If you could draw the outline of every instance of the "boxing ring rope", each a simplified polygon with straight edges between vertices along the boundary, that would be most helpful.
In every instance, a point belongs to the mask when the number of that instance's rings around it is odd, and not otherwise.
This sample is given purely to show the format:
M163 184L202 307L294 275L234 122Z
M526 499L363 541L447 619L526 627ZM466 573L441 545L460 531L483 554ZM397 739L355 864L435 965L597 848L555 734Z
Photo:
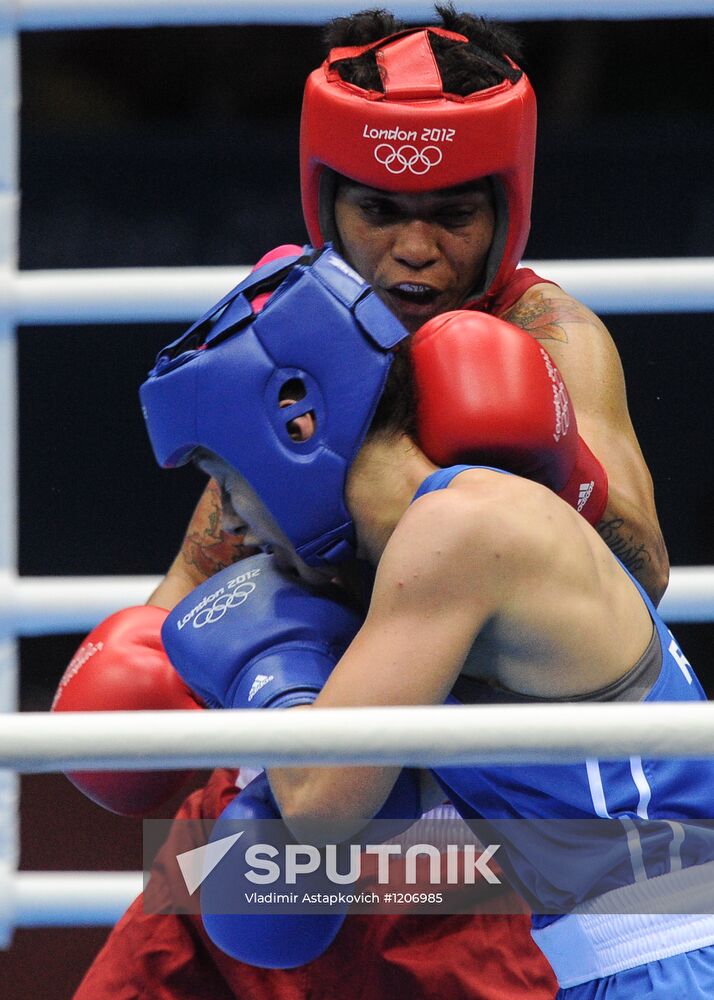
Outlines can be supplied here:
M184 267L164 268L89 269L0 273L0 316L21 324L168 322L191 321L249 273L249 267ZM714 258L651 258L643 259L523 261L538 273L547 272L549 277L599 314L615 313L706 312L714 310Z
M714 738L714 703L641 704L623 703L581 703L577 704L339 709L307 713L259 712L244 710L200 712L31 713L0 715L0 767L31 773L77 768L141 770L151 768L294 765L338 763L371 764L392 763L412 766L523 763L556 763L594 756L607 760L630 755L699 757ZM0 940L11 926L53 926L113 923L142 887L142 873L19 873L0 877ZM76 878L82 878L82 899L76 900Z
M141 892L143 885L143 872L49 872L18 872L7 889L8 894L4 902L0 901L0 934L1 938L3 916L10 925L18 928L113 925L134 898ZM77 898L77 886L81 882L82 896Z
M88 631L110 614L121 608L145 603L159 582L159 577L140 576L132 577L18 577L3 571L0 575L0 633L30 636ZM672 569L670 585L659 609L664 619L669 622L695 622L714 621L714 567L700 566L682 567Z
M25 30L202 24L316 24L357 8L351 0L296 0L270 3L248 0L0 0L0 476L6 488L0 492L0 947L8 943L13 927L112 924L142 887L142 873L17 872L17 772L52 771L64 766L137 769L191 765L323 762L336 757L367 763L479 759L563 759L563 755L653 753L698 756L714 734L714 705L649 706L591 705L348 710L290 716L273 713L123 713L70 715L16 714L18 678L17 636L87 630L112 611L144 601L157 582L151 577L87 578L20 578L16 575L17 477L16 326L24 324L179 321L192 319L244 276L246 268L199 268L97 271L18 272L17 263L19 200L17 172L19 84L18 31ZM714 305L714 259L531 262L599 312L710 312ZM511 0L483 0L483 13L503 20L588 18L613 19L706 17L714 13L714 0ZM661 610L668 621L714 621L714 567L676 567ZM389 6L406 20L432 16L432 3L397 0ZM201 747L201 753L186 754L186 744Z
M266 24L272 23L317 24L339 15L346 15L358 8L348 0L202 0L117 0L7 0L0 8L6 8L5 16L21 29L71 28L243 23ZM583 18L622 19L703 17L712 12L711 0L583 0L576 4L569 0L484 0L480 8L491 17L503 20L542 20ZM428 1L395 0L388 6L397 14L406 19L429 18L433 13L433 4Z
M572 762L591 757L612 761L630 756L701 758L714 744L714 702L640 703L586 703L522 705L451 706L327 709L302 713L246 710L47 713L9 713L0 717L0 766L24 773L44 773L68 770L129 770L267 766L400 764L413 767Z

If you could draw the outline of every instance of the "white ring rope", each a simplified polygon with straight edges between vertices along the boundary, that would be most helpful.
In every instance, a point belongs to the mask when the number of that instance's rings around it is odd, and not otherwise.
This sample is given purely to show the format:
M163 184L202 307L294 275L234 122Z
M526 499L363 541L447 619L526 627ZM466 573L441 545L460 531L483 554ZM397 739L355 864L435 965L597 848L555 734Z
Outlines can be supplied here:
M116 922L133 899L143 890L143 872L19 872L10 879L3 906L7 914L8 922L17 927L82 926L110 925ZM81 886L81 897L77 892Z
M144 604L160 581L160 577L143 576L131 577L50 577L43 578L19 577L0 572L0 631L27 636L88 631L109 615L123 608ZM712 575L712 616L714 619L714 569Z
M571 762L591 757L618 759L632 755L667 758L671 756L701 758L714 749L714 703L703 702L601 704L600 703L328 709L309 712L252 711L248 710L139 712L27 713L0 715L0 767L31 774L79 769L108 770L182 769L187 767L292 766L311 764L399 764L417 767L444 765Z
M9 573L0 573L0 632L27 636L87 631L108 615L122 608L145 603L159 582L160 577L16 577ZM714 621L714 566L673 567L669 587L659 610L667 622L695 622Z
M221 267L94 269L10 272L0 273L0 315L20 324L191 321L245 277L249 270L247 266ZM525 261L526 265L555 282L599 313L645 313L714 311L714 258L655 258L643 259Z
M332 17L351 13L358 7L348 0L217 0L73 0L4 0L5 17L19 28L26 29L207 24L254 23L322 24ZM704 17L714 12L712 0L579 0L578 4L570 0L484 0L479 11L491 17L505 20L562 19L581 18L626 19ZM388 5L398 15L408 20L417 20L433 16L433 4L427 0L395 0Z
M407 763L417 766L436 764L554 762L636 755L701 757L714 739L714 704L703 703L591 704L326 710L307 714L258 711L28 714L0 716L0 765L27 772L54 771L61 767L145 769L186 766L279 765L338 762L370 764ZM9 941L10 927L112 925L142 888L142 872L111 873L15 873L0 869L0 948ZM190 754L186 750L187 742L201 748Z

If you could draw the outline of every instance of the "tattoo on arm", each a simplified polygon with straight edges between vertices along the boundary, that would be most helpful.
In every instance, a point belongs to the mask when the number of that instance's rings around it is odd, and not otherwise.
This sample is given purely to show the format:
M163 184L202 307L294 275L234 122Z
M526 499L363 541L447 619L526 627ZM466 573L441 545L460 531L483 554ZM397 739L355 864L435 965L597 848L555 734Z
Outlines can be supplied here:
M597 527L598 532L614 554L618 557L628 570L635 575L653 560L643 542L638 544L635 538L631 533L626 538L627 532L622 531L624 523L624 518L614 518L609 520L600 522Z
M209 578L216 573L240 560L256 554L260 551L257 547L248 546L243 543L243 536L230 536L224 535L220 541L210 541L205 537L198 535L187 535L182 549L183 560L200 573L203 578Z
M591 319L578 302L559 299L548 299L541 290L527 297L527 301L520 301L504 314L503 319L530 333L536 340L556 340L564 343L568 343L568 335L562 324L569 323L592 323Z
M230 535L221 530L221 514L222 508L220 491L215 483L211 482L204 501L211 503L203 531L189 529L184 539L181 551L182 559L193 571L192 576L197 571L203 578L207 578L240 560L258 553L259 548L244 545L244 535Z

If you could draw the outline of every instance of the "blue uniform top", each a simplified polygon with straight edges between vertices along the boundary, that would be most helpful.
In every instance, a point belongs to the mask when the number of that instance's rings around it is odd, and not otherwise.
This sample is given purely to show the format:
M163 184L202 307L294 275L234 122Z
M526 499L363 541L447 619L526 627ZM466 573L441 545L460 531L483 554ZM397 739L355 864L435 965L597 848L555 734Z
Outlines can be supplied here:
M714 819L714 760L658 760L632 756L622 761L602 761L595 758L575 763L553 765L531 764L436 768L434 773L463 818L487 820L494 835L504 846L497 859L534 910L551 916L534 917L535 926L546 924L581 901L615 889L714 859L714 824L690 822ZM645 692L634 694L638 701L706 701L706 695L681 649L640 585L633 579L654 624L653 644L658 644L662 665ZM474 466L459 466L438 470L423 482L414 498L448 486L455 476ZM528 696L515 695L507 700L532 701ZM480 700L503 700L495 693ZM632 665L623 663L623 672Z

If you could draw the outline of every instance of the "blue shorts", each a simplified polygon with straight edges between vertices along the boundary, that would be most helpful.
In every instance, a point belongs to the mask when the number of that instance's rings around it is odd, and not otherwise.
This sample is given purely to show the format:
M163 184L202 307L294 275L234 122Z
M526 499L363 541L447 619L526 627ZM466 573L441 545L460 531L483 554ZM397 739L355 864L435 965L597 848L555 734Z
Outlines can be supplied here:
M711 1000L714 996L714 944L707 947L658 960L575 986L559 990L556 1000L656 1000Z

